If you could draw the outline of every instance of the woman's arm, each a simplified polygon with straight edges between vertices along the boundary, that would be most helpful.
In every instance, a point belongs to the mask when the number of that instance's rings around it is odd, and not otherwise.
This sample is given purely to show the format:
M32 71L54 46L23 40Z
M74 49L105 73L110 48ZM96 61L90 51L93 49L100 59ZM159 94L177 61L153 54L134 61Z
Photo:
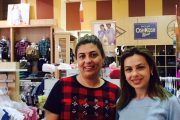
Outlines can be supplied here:
M51 112L47 110L45 112L45 116L46 120L58 120L59 116L59 115Z
M61 112L61 106L59 101L61 101L61 95L60 97L61 93L61 88L60 90L61 86L62 86L60 81L57 81L53 88L52 89L44 105L45 112L45 116L46 120L58 120L59 118L59 116Z

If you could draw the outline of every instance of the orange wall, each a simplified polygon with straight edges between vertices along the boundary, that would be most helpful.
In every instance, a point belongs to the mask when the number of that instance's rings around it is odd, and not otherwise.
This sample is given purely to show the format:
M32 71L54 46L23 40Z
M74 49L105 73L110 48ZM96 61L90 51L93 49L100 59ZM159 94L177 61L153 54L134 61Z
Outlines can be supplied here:
M61 22L62 17L61 14L61 5L60 5L56 5L57 1L58 1L58 4L63 0L28 0L27 0L28 4L29 2L31 6L30 14L30 18L33 19L48 18L52 18L56 19L58 23L62 23ZM145 16L159 16L167 14L175 14L175 11L173 7L176 7L172 4L177 3L178 0L144 0L145 2L145 4L143 3L145 7L144 12L145 10ZM79 24L81 24L81 30L89 30L91 29L91 25L93 21L97 20L97 9L98 11L97 5L95 0L83 0L82 3L83 3L84 15L84 22ZM120 18L129 16L129 1L135 1L133 0L112 0L112 20L118 21L117 20ZM60 24L57 25L61 28ZM134 9L137 9L137 5L136 8ZM53 4L54 1L54 6Z
M107 19L111 20L112 18L112 1L111 0L109 1L105 1L107 2L101 1L97 1L96 4L96 12L97 16L96 19L99 20L107 20Z
M80 30L81 29L80 20L80 16L79 12L80 2L75 2L73 3L67 3L66 6L66 29L69 30Z
M53 19L54 18L53 13L53 0L38 0L36 1L37 9L37 19Z

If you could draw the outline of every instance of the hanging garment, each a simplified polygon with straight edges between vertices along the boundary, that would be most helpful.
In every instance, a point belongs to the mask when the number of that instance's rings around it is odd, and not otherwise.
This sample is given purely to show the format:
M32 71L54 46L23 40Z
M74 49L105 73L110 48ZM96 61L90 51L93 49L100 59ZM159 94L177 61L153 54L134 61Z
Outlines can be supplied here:
M0 40L0 45L2 57L2 59L8 59L9 57L9 41L7 40Z
M15 45L15 52L17 60L19 60L23 58L24 57L26 57L26 48L28 47L29 43L28 41L18 41Z
M48 59L50 54L50 44L49 40L45 40L47 39L43 40L40 40L38 44L39 53L40 57L43 57Z
M32 61L37 60L39 59L39 54L38 47L36 46L28 46L26 49L26 56L28 60L34 60Z

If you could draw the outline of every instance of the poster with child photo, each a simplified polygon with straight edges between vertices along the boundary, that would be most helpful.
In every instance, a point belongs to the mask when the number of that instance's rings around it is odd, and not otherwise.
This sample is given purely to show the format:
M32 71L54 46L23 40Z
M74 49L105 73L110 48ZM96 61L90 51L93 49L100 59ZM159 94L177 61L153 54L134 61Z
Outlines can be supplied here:
M112 46L116 45L116 37L115 39L116 33L116 25L114 21L99 21L97 22L93 22L92 28L93 34L97 36L101 41L103 45L112 45Z
M30 5L25 3L20 3L22 4L9 4L8 7L8 14L7 21L9 25L28 25L29 23L29 11Z

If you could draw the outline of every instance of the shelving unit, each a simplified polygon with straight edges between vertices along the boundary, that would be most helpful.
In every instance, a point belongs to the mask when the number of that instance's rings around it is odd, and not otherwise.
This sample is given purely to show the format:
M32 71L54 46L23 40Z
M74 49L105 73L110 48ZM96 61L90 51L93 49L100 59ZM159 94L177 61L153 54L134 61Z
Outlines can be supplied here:
M38 43L42 38L44 36L50 39L50 63L54 63L54 49L53 32L54 28L56 25L56 23L54 19L40 19L38 20L30 20L30 24L28 25L21 25L11 26L7 24L7 21L0 21L0 37L2 36L6 36L10 43L10 60L7 62L0 62L0 74L5 74L8 76L13 76L12 79L13 80L8 80L8 77L4 76L4 78L0 77L0 86L8 86L8 93L11 99L17 101L20 99L19 92L19 78L20 80L19 73L21 71L25 71L20 69L19 68L19 61L18 61L14 58L16 57L14 51L15 53L15 49L14 47L16 42L20 40L25 37L29 40L28 41L32 43L33 42Z
M20 100L19 89L19 71L20 71L19 67L19 63L15 62L0 62L0 74L4 75L5 76L1 76L0 81L0 87L5 88L7 87L8 89L8 94L12 100L18 101ZM10 78L8 77L11 76ZM22 69L21 71L23 71Z
M149 50L153 56L156 63L159 74L162 77L172 76L175 77L176 75L176 69L177 65L176 60L176 52L174 47L172 46L174 45L143 45L137 47L144 47L148 49L149 49ZM134 46L126 46L127 48L132 47ZM122 46L118 46L119 50L121 47ZM120 57L119 55L117 59Z
M54 34L55 38L55 63L59 64L59 60L61 56L62 58L64 63L68 63L69 65L70 61L70 48L74 49L72 50L74 51L76 43L76 39L75 37L70 34L72 33L66 32L58 32L56 30ZM59 46L61 50L61 52L59 52L59 51Z
M54 33L55 41L55 62L56 64L60 64L60 62L61 62L65 63L70 64L70 47L73 51L74 53L76 43L76 39L75 37L70 34L72 33L67 32L63 32L57 29L57 31L56 29ZM59 70L55 73L55 77L57 78L61 78L60 77L62 73L63 72ZM60 46L61 51L60 53L59 48Z
M15 42L19 41L20 40L24 37L26 37L27 38L29 42L34 42L36 43L40 41L42 37L43 36L48 37L50 41L50 62L53 63L53 44L53 29L56 24L54 19L41 19L39 20L30 20L30 24L28 25L21 25L11 26L7 24L7 21L0 21L0 36L6 36L10 41L10 62L14 62L15 61L14 50L14 46Z

